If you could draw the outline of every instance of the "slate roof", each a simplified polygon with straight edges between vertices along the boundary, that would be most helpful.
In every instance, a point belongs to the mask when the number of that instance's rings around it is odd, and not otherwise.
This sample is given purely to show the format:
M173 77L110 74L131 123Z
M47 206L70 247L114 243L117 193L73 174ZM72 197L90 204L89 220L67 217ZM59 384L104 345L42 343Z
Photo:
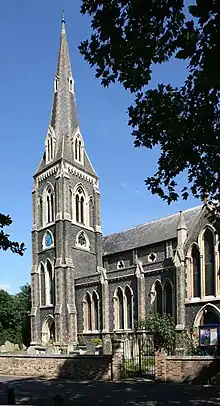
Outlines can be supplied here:
M72 136L79 126L75 94L75 87L73 92L69 92L69 79L73 77L71 68L65 24L65 21L63 17L61 31L59 52L56 73L56 77L59 78L57 91L54 94L50 122L50 126L54 129L56 137L56 148L53 163L55 163L61 159L64 159L83 171L83 167L74 161L72 143ZM95 171L90 162L86 152L84 149L84 168L87 173L97 178ZM44 153L38 168L35 174L35 176L51 165L51 162L47 163L45 153Z
M177 237L177 226L179 217L179 213L175 214L167 217L152 221L126 230L121 232L112 234L108 236L103 237L103 254L107 255L128 250L139 247L157 243L163 241L172 239ZM189 235L192 231L194 226L201 212L203 206L202 205L183 211L183 213L187 229Z

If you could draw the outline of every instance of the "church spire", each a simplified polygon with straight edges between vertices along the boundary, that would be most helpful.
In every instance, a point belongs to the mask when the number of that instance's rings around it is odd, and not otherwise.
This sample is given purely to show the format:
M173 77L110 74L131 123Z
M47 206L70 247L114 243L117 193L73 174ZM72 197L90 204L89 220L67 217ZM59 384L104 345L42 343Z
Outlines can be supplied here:
M46 167L62 159L80 168L80 169L84 168L87 173L97 176L85 150L84 145L84 141L80 129L77 113L74 81L71 68L66 31L65 17L63 12L61 20L61 26L60 43L57 66L54 81L54 89L52 109L49 125L45 139L45 152L35 175L43 172Z
M64 13L63 11L61 23L61 27L60 46L56 73L54 83L54 95L50 126L54 129L57 141L61 139L63 136L66 137L70 136L79 125L77 116L75 95L74 82L72 74L67 41L65 21Z

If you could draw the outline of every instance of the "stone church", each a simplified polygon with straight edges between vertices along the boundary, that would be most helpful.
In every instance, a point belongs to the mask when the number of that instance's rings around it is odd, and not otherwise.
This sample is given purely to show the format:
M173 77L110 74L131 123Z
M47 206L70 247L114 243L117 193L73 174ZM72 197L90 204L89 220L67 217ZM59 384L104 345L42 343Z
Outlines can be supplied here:
M103 237L101 228L99 179L87 154L77 115L75 87L68 50L64 17L62 22L60 46L56 74L54 80L52 111L46 136L43 155L34 177L33 198L33 217L32 240L33 260L31 276L32 298L31 323L32 339L31 345L44 344L51 340L58 344L77 343L79 336L94 337L102 337L106 334L119 334L133 332L135 320L142 320L152 313L167 313L173 317L177 329L190 328L209 323L220 323L219 237L209 217L210 208L206 205L200 206L114 234Z

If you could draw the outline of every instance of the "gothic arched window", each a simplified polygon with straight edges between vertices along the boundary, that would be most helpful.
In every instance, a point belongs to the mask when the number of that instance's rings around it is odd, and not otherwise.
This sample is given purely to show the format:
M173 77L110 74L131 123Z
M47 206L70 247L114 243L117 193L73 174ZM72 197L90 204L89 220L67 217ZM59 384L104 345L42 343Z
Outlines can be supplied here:
M201 297L201 281L200 262L200 255L198 247L197 247L194 245L193 245L191 254L192 260L193 281L193 297Z
M85 220L85 200L82 188L80 186L77 191L75 199L76 205L76 222L78 222L84 224Z
M73 148L74 158L78 163L83 164L83 150L84 144L82 139L80 135L81 134L77 134L74 138L73 143Z
M125 292L125 300L126 324L126 329L132 329L133 321L133 317L132 300L132 296L131 289L127 286L126 285Z
M45 306L46 304L46 292L45 275L45 271L44 266L41 262L40 267L40 302L42 306Z
M81 163L81 140L79 140L78 145L78 159Z
M46 302L47 305L54 304L54 295L53 278L53 274L51 262L48 260L47 259L46 266Z
M117 290L114 298L115 302L115 328L118 329L124 329L124 305L123 292L121 288L119 287Z
M80 221L82 223L84 223L84 198L82 195L80 198L80 212L81 216Z
M52 134L48 134L46 144L46 158L47 162L51 162L49 161L53 160L54 156L54 142Z
M98 300L97 293L95 292L94 291L92 295L93 313L92 317L93 321L93 330L98 330L99 328L99 317Z
M168 279L165 283L164 287L164 291L165 307L165 313L168 315L172 316L172 288L171 284L169 280Z
M84 303L84 330L87 331L91 331L92 329L92 306L90 294L87 292L85 296Z
M69 209L70 219L73 220L73 193L71 188L69 188Z
M39 205L39 227L42 227L43 225L43 200L41 195L39 198L38 207Z
M77 193L76 197L75 201L76 199L76 221L79 222L80 216L80 207L79 200L80 202L79 196Z
M93 204L93 200L92 196L89 200L89 223L90 227L94 227L94 209Z
M54 221L54 195L52 189L49 187L48 186L46 193L46 223L50 223Z
M76 137L74 145L74 152L75 160L78 160L78 140Z
M162 315L162 287L160 282L158 281L156 281L155 284L155 313Z
M204 236L204 255L205 275L205 295L207 296L211 295L215 295L215 264L214 243L214 237L212 232L207 228L205 231Z

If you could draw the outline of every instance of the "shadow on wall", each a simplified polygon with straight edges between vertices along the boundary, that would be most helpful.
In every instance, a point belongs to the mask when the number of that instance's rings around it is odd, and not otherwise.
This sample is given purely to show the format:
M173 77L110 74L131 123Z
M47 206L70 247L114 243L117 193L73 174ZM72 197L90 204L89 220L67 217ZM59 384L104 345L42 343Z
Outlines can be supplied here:
M63 364L59 368L58 379L72 379L75 381L99 381L120 380L122 376L122 359L123 355L121 351L120 342L114 341L112 344L112 354L107 355L87 355L77 356L71 357L66 359Z
M198 384L215 384L220 385L220 358L218 357L213 360L210 364L210 365L202 367L197 373L193 379L190 378L190 374L184 381L185 382L190 382L197 385Z

